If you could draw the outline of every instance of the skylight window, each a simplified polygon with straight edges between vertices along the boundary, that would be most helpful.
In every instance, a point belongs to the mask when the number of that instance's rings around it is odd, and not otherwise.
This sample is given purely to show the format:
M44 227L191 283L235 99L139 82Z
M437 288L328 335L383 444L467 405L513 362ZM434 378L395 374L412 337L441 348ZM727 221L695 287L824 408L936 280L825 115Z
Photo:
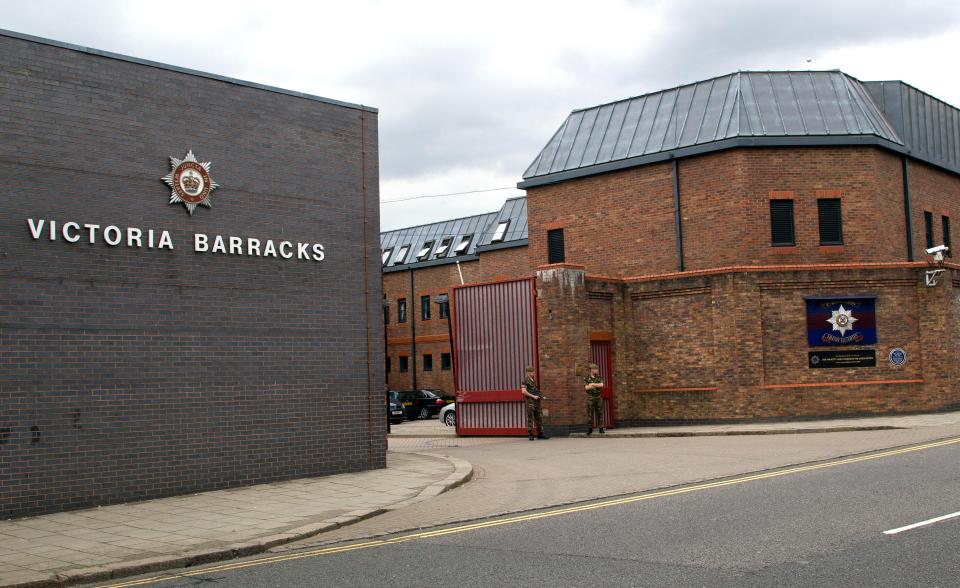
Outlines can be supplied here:
M507 220L499 223L491 240L491 242L502 242L504 239L507 228L508 228L511 221Z
M473 235L469 235L462 237L461 242L457 246L454 252L455 255L459 255L465 253L469 246L472 239Z
M410 248L410 245L403 245L399 250L397 256L394 261L392 265L398 265L404 263Z
M436 258L440 258L445 256L452 242L453 237L447 237L443 238L436 252Z
M390 258L390 256L393 250L392 248L388 248L390 249L386 249L382 250L382 265L387 265L388 262Z
M420 261L426 260L429 256L433 246L434 241L429 241L424 244L422 248L417 255L417 259Z

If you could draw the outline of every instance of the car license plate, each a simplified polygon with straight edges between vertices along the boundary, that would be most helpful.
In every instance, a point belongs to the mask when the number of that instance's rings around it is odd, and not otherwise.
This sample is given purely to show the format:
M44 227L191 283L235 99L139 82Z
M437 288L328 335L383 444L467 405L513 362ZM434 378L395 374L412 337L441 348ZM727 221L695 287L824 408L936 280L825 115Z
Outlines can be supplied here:
M393 415L402 415L403 413L403 411L399 410L393 410L395 411L391 411Z

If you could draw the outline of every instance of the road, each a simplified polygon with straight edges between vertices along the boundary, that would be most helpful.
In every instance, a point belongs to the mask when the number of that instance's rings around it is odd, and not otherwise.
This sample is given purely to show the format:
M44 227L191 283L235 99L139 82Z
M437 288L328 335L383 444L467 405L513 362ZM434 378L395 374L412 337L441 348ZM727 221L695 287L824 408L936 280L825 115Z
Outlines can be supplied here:
M168 587L215 585L237 587L292 586L567 586L593 584L611 586L956 586L960 575L960 557L956 553L960 516L891 533L901 527L960 512L956 491L960 484L960 437L942 441L671 488L350 543L323 546L211 566L206 570L181 571L180 578L160 575L106 585L114 586L154 585Z

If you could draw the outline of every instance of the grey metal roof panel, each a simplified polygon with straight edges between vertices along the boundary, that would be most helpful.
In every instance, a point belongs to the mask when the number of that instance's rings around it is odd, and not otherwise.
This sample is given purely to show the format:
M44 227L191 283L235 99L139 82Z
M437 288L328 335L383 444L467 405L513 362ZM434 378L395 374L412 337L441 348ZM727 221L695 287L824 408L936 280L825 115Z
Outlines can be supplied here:
M502 241L506 242L527 239L528 235L527 214L527 201L526 197L508 199L490 222L478 246L486 246L491 244L497 226L504 221L510 221Z
M403 268L437 265L438 260L475 259L474 255L478 247L489 247L497 225L504 220L511 221L502 241L496 244L527 240L528 235L526 203L526 197L518 197L506 201L499 211L382 232L380 238L382 251L391 250L389 261L383 268L405 267ZM473 235L468 248L460 255L438 258L436 254L442 240L448 237L452 238L449 251L453 251L464 236ZM432 242L429 254L422 260L418 260L418 254L425 244ZM410 246L402 261L396 258L402 246Z
M865 82L864 86L889 122L903 139L905 145L911 155L960 173L960 110L901 81L879 81L875 82Z
M417 262L417 255L426 243L433 242L429 253L424 261L433 260L442 240L447 237L451 237L450 251L456 248L462 237L477 233L477 227L484 227L497 213L488 213L474 216L382 232L380 236L381 250L393 250L386 266L405 265ZM466 250L461 255L472 254L478 243L478 239L474 237ZM410 246L402 260L397 257L403 246Z
M892 143L903 144L898 132L887 120L859 81L839 71L787 72L739 72L607 104L573 111L523 174L526 179L692 147L737 137L801 137L838 135L875 136Z

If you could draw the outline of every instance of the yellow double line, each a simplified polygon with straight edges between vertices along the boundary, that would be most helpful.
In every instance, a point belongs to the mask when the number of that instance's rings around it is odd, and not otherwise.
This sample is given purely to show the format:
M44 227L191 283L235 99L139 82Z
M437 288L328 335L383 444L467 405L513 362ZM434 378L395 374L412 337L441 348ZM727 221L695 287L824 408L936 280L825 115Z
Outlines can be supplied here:
M545 511L442 529L415 533L392 538L311 550L300 553L260 558L252 561L231 563L199 569L179 572L174 575L158 576L114 584L103 588L121 588L144 585L173 580L179 577L188 577L240 569L276 563L396 544L414 540L432 538L553 517L700 491L729 486L843 465L873 460L960 443L959 437L934 442L809 465L792 467L763 473L742 476L720 481L702 483L668 490L647 493L575 506L558 508Z

